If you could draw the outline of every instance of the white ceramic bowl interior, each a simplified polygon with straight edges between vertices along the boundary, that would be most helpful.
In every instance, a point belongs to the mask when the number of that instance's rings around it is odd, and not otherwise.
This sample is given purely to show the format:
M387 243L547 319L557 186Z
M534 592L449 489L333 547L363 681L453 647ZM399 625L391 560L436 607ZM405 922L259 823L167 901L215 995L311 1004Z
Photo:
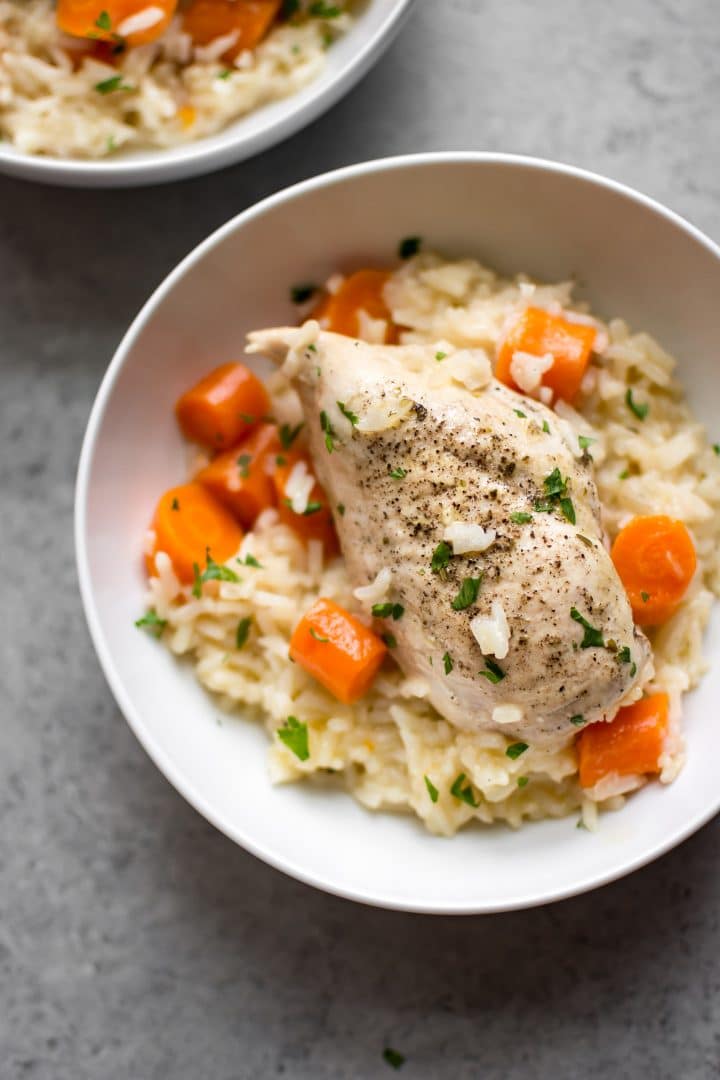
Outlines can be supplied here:
M384 906L430 912L483 912L534 905L592 888L649 861L701 826L720 806L713 746L720 699L720 667L716 663L686 704L688 764L670 788L653 784L631 798L622 812L604 815L596 834L576 830L574 818L526 825L522 830L470 828L451 840L433 838L411 817L366 812L350 796L302 785L271 787L266 770L266 736L259 725L242 719L219 725L215 701L195 684L190 670L132 625L143 608L142 539L158 495L184 477L185 452L172 414L179 393L214 364L242 357L244 334L252 328L294 320L287 288L296 281L321 281L338 269L392 262L400 237L421 234L426 246L454 255L474 255L507 274L522 270L548 280L575 274L598 313L624 315L634 327L648 329L679 357L681 376L698 415L717 430L720 398L715 359L720 332L720 251L678 217L630 190L573 168L527 159L477 154L445 154L389 160L357 166L304 183L256 206L221 228L183 262L148 302L121 344L97 396L83 448L77 490L77 551L82 592L93 640L115 697L135 732L162 771L196 808L237 842L278 868L333 893ZM716 658L720 632L717 609L705 649Z
M336 41L327 53L325 67L318 78L292 96L259 108L218 133L175 148L126 152L101 161L72 160L21 153L6 142L0 142L0 172L25 179L72 187L124 187L172 181L213 171L246 159L284 140L321 115L353 87L379 57L392 40L410 11L413 0L358 0L356 18L350 30Z

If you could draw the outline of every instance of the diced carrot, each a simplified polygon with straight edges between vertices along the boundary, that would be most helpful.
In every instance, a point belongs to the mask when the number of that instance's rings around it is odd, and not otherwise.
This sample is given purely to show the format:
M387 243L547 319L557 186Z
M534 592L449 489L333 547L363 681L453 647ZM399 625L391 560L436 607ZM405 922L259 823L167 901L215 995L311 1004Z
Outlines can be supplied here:
M127 0L57 0L56 23L62 31L72 36L96 39L135 46L153 41L162 35L173 16L177 5L177 0ZM147 26L143 24L144 13L148 10L157 17ZM133 25L134 16L138 17L135 29Z
M518 318L508 331L498 351L495 372L496 379L516 390L521 390L512 377L511 365L515 352L522 352L541 357L551 354L553 358L553 365L542 377L542 385L550 388L555 395L569 402L573 400L578 391L595 342L596 330L590 325L574 322L540 308L528 307Z
M340 701L349 704L361 698L369 688L382 662L387 650L381 639L351 614L330 599L320 597L303 617L292 634L290 645L290 657L316 679Z
M149 576L156 573L155 556L158 552L165 552L170 558L179 581L190 583L194 578L193 564L204 567L207 560L207 551L217 563L224 563L238 550L244 534L233 516L202 485L191 482L168 490L159 500L151 526L155 534L152 553L146 556L146 565Z
M234 33L238 34L235 41L223 54L224 61L231 61L241 52L252 49L264 38L278 14L283 0L190 0L183 13L183 30L189 34L196 45L204 45L216 39Z
M660 771L659 763L668 730L669 702L667 693L655 693L627 707L620 709L616 717L609 723L601 722L590 725L580 733L577 743L580 783L583 788L593 787L598 781L611 774L622 776L656 773Z
M336 292L332 294L328 293L320 302L313 313L313 317L321 319L328 330L356 338L362 337L359 312L363 311L373 319L386 321L385 344L396 344L398 340L398 326L393 323L391 313L384 299L383 288L391 275L390 271L374 269L364 269L347 276Z
M327 496L322 486L316 481L309 496L307 510L301 514L296 513L289 504L287 489L288 480L293 469L298 462L304 461L309 473L313 473L312 464L306 457L297 451L283 455L286 463L278 465L273 476L276 491L278 512L281 521L293 529L299 537L305 541L313 539L322 541L325 555L334 554L339 548L332 514Z
M268 469L268 456L278 454L280 450L280 442L275 424L266 424L261 425L237 446L216 456L212 462L197 473L195 480L206 488L235 515L246 529L250 529L261 511L275 504L275 487Z
M612 546L611 557L629 598L636 623L642 626L657 626L668 620L681 602L695 573L697 561L693 541L686 527L682 522L663 515L638 516L620 530Z
M251 431L268 411L270 403L268 394L263 384L245 365L238 363L226 363L213 370L179 398L176 405L176 415L182 431L187 438L211 449L227 449L235 446Z

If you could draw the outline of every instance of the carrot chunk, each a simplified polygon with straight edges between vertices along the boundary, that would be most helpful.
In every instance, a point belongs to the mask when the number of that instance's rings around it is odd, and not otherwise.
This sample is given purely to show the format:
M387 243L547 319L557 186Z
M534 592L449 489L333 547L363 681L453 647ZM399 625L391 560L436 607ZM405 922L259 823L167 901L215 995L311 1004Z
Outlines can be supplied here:
M660 771L659 761L663 750L668 728L669 702L667 693L656 693L620 710L613 721L592 724L582 731L577 742L580 782L583 788L593 787L599 780L613 773L622 776L656 773Z
M179 398L176 404L176 415L182 431L187 438L211 449L224 449L233 447L256 426L262 416L268 412L270 402L268 394L263 384L245 365L238 363L226 363L213 370Z
M663 515L638 516L620 530L612 546L611 557L629 598L636 623L642 626L657 626L668 620L679 606L695 573L697 561L693 541L686 527L682 522Z
M569 402L573 400L578 391L592 351L596 335L594 327L581 323L576 323L540 308L528 307L512 325L498 351L495 373L497 379L513 389L522 391L511 375L511 365L515 352L522 352L538 357L553 355L553 365L542 375L542 385L549 387L555 395Z
M383 288L391 275L389 271L373 269L364 269L347 276L336 292L325 296L313 313L314 317L322 321L328 330L356 338L362 338L360 312L364 312L373 319L386 321L385 344L396 344L398 340L398 326L393 323L391 313L384 299Z
M381 639L356 618L330 599L320 598L301 619L293 633L290 643L290 657L342 702L349 704L361 698L369 688L382 662L387 650Z
M223 54L224 61L231 61L241 52L254 48L266 35L279 12L283 0L191 0L183 14L183 30L189 34L196 45L204 45L216 39L233 33L237 35L234 41Z
M234 514L245 528L250 528L261 511L275 504L275 487L268 469L268 457L280 453L280 442L275 424L262 424L236 447L218 454L211 463L197 473L195 480L202 485Z
M326 555L335 553L338 549L337 536L328 498L322 486L316 481L309 495L305 513L298 514L291 507L287 489L289 478L298 462L304 462L309 473L313 473L312 465L308 458L296 451L285 456L285 463L278 465L273 477L277 497L278 513L281 521L293 529L299 537L305 541L313 539L322 541Z
M57 0L56 21L59 28L70 35L134 46L154 41L164 32L173 16L178 0L89 0Z
M232 516L203 486L191 482L171 489L162 496L157 505L151 527L155 534L152 552L146 556L146 565L149 576L156 574L155 555L163 551L170 557L177 577L184 583L192 583L194 575L193 564L204 566L207 560L207 552L218 563L225 563L238 549L243 537L243 531Z

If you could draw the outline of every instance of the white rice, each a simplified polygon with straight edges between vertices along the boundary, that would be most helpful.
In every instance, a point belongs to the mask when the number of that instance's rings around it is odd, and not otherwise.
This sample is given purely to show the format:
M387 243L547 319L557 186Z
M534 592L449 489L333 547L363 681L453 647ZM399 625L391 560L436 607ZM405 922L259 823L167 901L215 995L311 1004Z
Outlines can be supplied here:
M0 134L23 152L69 158L102 158L120 149L176 146L219 131L232 121L268 103L293 94L318 76L324 67L326 47L351 24L347 12L330 19L315 17L278 24L252 52L242 52L230 66L220 57L235 42L234 34L195 48L178 15L157 42L126 49L115 67L88 56L75 71L64 46L77 46L82 39L65 37L56 26L53 0L0 0ZM95 87L119 74L124 88L103 94ZM348 6L341 0L334 0L334 6Z
M513 761L505 753L509 741L498 731L471 733L455 730L427 702L425 680L409 679L388 661L369 693L354 706L342 705L287 657L288 641L295 624L319 595L330 597L367 621L365 606L354 594L341 557L324 566L316 549L306 549L272 512L264 515L248 541L262 568L239 568L241 583L209 582L199 600L177 583L167 558L158 557L159 576L151 581L148 602L169 623L163 638L175 653L192 657L199 680L232 710L239 706L262 718L271 737L270 771L273 781L300 780L329 769L366 808L412 811L434 832L448 836L470 821L509 823L579 813L581 822L592 829L599 809L619 809L627 792L645 782L643 777L613 778L589 794L579 787L574 747L553 753L532 747ZM714 596L720 592L720 462L673 379L674 362L648 334L631 332L621 320L597 324L604 353L595 357L574 407L558 404L557 412L576 443L578 432L590 436L607 532L612 539L621 525L636 514L665 513L684 521L692 533L698 556L698 573L680 609L663 628L650 632L656 673L648 690L668 692L671 705L671 735L663 761L662 781L672 781L682 765L681 696L701 678L706 667L700 646ZM506 281L471 259L453 263L427 253L406 262L389 280L385 293L395 321L407 328L403 340L493 351L509 319L526 303L572 309L580 319L589 317L581 305L572 305L570 283L534 286L523 277ZM274 734L291 714L308 727L310 755L303 763ZM281 374L270 381L279 418L296 414L297 407ZM626 407L625 391L631 383L636 397L651 407L641 424ZM234 647L238 619L248 616L254 621L244 649ZM466 775L460 789L471 783L475 808L450 791L460 774ZM498 724L518 722L511 705L493 716ZM500 611L494 630L499 656L504 644ZM371 586L384 596L385 579ZM439 794L432 802L425 777Z

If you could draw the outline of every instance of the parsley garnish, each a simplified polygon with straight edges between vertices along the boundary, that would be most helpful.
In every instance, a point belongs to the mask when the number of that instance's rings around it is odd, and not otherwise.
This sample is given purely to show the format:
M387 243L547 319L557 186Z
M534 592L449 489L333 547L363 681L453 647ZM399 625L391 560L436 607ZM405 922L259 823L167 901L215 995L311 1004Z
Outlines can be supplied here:
M95 84L94 89L98 92L104 95L116 91L132 91L133 87L127 84L123 83L123 76L118 74Z
M438 789L434 785L427 775L425 775L424 780L428 793L432 802L435 803L437 802L439 794Z
M388 648L392 649L397 646L397 639L393 634L389 632L385 632L380 636Z
M641 591L641 598L643 602L643 603L647 603L650 598L650 594L644 591Z
M302 516L309 516L323 509L323 503L315 501L309 501L306 506L305 509L301 512ZM286 498L283 500L286 505L292 509L292 500Z
M385 1062L395 1069L399 1069L405 1062L405 1057L396 1050L390 1047L388 1047L383 1050L383 1058Z
M585 719L583 715L579 714L571 717L570 722L575 726L581 726L585 724Z
M513 523L520 524L525 524L530 523L533 519L533 515L527 512L514 512L510 514L510 519Z
M252 456L248 454L241 454L237 459L237 464L242 478L247 478L249 475L249 468L252 461Z
M589 547L593 547L593 543L591 539L582 534L576 534L576 538L582 542L585 546Z
M237 562L241 565L244 565L256 568L262 568L262 566L255 556L251 554L247 554L243 559L237 558Z
M507 747L505 752L508 757L514 760L523 754L528 748L528 744L521 741L512 744Z
M632 390L629 386L626 391L625 400L626 404L633 414L641 421L645 419L649 411L649 403L639 403L634 400Z
M513 409L514 412L518 417L523 418L527 418L527 414L522 411L519 409Z
M398 249L399 258L407 259L415 255L419 252L422 242L421 238L417 236L404 238L400 243Z
M135 627L149 630L155 637L160 637L167 624L167 620L160 618L154 609L149 609L144 616L135 621Z
M505 672L493 661L485 657L485 662L486 666L485 670L479 672L480 675L488 679L489 682L496 684L500 682L505 676Z
M572 619L580 624L584 630L583 640L580 644L580 648L600 647L605 648L605 642L602 632L598 629L592 626L587 620L575 607L572 607L570 613Z
M443 360L447 357L447 353L443 351L437 351L435 354L435 360L439 362Z
M712 448L715 454L719 456L720 456L720 443L714 443L716 444L712 444Z
M629 646L624 646L619 650L617 654L617 658L620 662L627 663L631 663L631 654Z
M291 287L290 291L291 301L297 305L302 304L309 300L318 290L318 286L311 283L305 283Z
M399 466L391 469L388 465L389 472L389 476L394 479L403 479L407 474L407 470Z
M252 617L244 617L239 620L236 632L236 646L238 649L242 649L248 639L250 628L252 624Z
M301 422L292 428L287 423L280 426L279 431L279 437L283 450L289 450L305 423Z
M474 795L470 783L463 787L467 775L463 772L458 775L450 789L450 793L458 800L464 802L475 809L479 804Z
M451 545L445 541L441 541L434 550L431 560L431 572L440 574L443 577L451 559L453 557L453 553Z
M482 580L482 575L476 578L469 577L464 579L460 589L456 596L453 600L451 605L454 610L459 611L467 608L476 601Z
M392 617L393 621L398 621L404 613L404 607L398 603L387 602L383 603L378 603L373 605L371 610L374 617L383 618Z
M332 453L335 447L334 438L336 434L324 409L320 414L320 422L322 431L325 433L325 445L328 453Z
M556 497L565 496L567 493L567 479L563 478L559 468L557 466L543 481L546 496L551 499Z
M570 523L575 524L576 518L574 506L568 494L568 480L562 476L560 470L557 466L543 481L545 492L545 499L535 500L534 509L538 512L551 512L555 509L559 508L563 515Z
M222 80L227 80L233 72L232 73L232 69L228 68L218 72L217 77Z
M579 448L586 452L591 444L592 445L597 439L583 435L579 435L578 438Z
M206 570L201 574L197 563L193 563L193 569L194 579L193 583L192 594L198 599L201 595L201 587L203 583L212 580L216 580L232 582L236 583L240 580L235 572L229 567L219 564L211 557L209 547L206 551Z
M630 475L630 471L626 468L619 474L618 478L621 480L626 480Z
M337 505L337 511L338 513L341 517L345 515L345 513L346 509L344 504L340 503L338 504Z
M446 675L451 673L454 667L454 662L450 654L446 651L442 657L444 669Z
M517 778L517 787L522 788L527 785L529 781L529 777L525 776L521 776Z
M352 426L356 426L359 418L357 414L348 409L343 402L337 401L336 403L341 412L350 423Z
M320 18L331 19L336 18L342 14L342 9L334 5L330 5L321 0L315 0L308 9L310 15Z
M544 420L543 421L542 428L543 432L550 434L550 428L548 423L546 419Z
M307 760L310 756L308 740L308 731L306 723L300 723L295 716L289 716L283 726L277 730L278 738L302 761Z
M112 27L111 19L107 10L102 10L95 21L95 26L102 30L109 31Z
M321 636L312 626L309 631L312 638L320 643L328 643L330 638Z
M180 506L179 501L177 497L172 499L171 508L172 511L180 511Z
M576 524L576 516L574 506L572 500L567 497L559 500L559 505L562 512L566 519L572 524Z

